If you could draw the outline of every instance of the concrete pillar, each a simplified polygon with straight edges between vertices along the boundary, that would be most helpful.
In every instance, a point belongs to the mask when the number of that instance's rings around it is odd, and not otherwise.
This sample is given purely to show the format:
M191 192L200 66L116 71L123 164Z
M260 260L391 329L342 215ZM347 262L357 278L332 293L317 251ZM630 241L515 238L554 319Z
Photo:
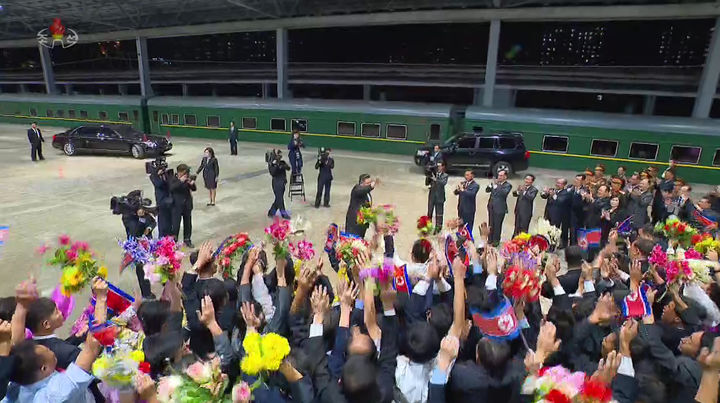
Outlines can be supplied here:
M485 76L485 81L483 97L483 106L488 107L492 107L495 87L498 50L500 34L500 20L495 19L491 21L490 28L488 46L486 67Z
M692 116L696 118L708 118L710 112L720 76L720 17L717 17L707 56L703 69L693 110Z
M118 91L120 95L127 95L128 93L128 85L126 84L119 84L118 87Z
M52 58L50 53L50 49L42 45L38 45L40 55L41 63L46 90L47 94L58 94L57 88L55 84L55 78L53 69L52 64Z
M386 101L387 99L386 92L383 90L381 90L379 94L379 100L382 101Z
M516 91L512 89L496 89L493 99L493 106L501 108L513 108L515 101Z
M264 99L271 98L272 88L273 83L265 82L263 83L262 84L262 98Z
M189 85L184 83L182 85L182 96L188 96L189 94Z
M217 97L218 96L217 91L217 86L216 84L212 84L211 87L211 94L213 97Z
M288 51L287 28L278 28L276 31L276 53L277 75L277 99L289 98L290 96L288 89Z
M483 93L483 89L480 87L473 87L473 100L472 105L478 106L482 104Z
M105 90L104 87L100 86L99 89L99 93L100 95L104 95L105 94Z
M27 85L23 83L22 83L20 84L19 85L19 92L22 93L27 93Z
M65 93L68 95L72 95L73 91L73 85L71 84L65 84L64 89L65 87Z
M145 37L136 37L136 50L138 62L139 79L140 83L141 96L145 97L149 97L153 95L153 92L151 84L149 64L147 49L147 41Z
M371 91L372 89L370 85L369 84L365 84L364 86L363 84L363 100L369 101L370 99L371 101Z
M654 95L646 95L645 98L643 108L643 115L653 115L654 113L655 106L656 102L656 96Z

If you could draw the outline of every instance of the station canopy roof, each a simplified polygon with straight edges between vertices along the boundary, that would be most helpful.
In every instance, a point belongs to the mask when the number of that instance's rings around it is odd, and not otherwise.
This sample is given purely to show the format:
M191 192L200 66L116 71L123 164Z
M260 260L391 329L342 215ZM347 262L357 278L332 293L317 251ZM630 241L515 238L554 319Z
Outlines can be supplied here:
M509 20L581 19L654 18L684 18L718 16L719 2L655 0L0 0L0 47L31 46L39 31L49 27L54 18L60 18L63 25L74 30L79 34L81 42L133 38L137 36L156 37L246 31L268 30L283 27L292 29L332 26L381 25L413 23L486 21L493 18ZM605 13L589 12L582 6L602 6L619 11Z

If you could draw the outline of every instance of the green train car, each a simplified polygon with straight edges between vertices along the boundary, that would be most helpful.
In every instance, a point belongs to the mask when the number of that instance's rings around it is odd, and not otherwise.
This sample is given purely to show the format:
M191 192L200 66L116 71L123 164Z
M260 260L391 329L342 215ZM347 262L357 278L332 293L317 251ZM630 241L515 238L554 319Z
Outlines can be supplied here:
M56 96L25 94L0 94L0 122L29 124L33 121L37 121L41 125L68 127L75 127L84 123L107 124L128 124L140 129L146 129L146 116L143 97L136 96Z
M672 159L677 162L679 176L692 182L720 184L720 131L717 120L629 115L538 109L489 109L469 106L465 112L464 131L487 132L509 131L522 134L527 148L531 154L530 165L536 167L568 169L578 171L593 167L598 163L604 163L608 173L614 173L620 165L625 166L630 172L644 169L651 165L657 165L662 171Z
M257 99L249 98L158 97L148 99L147 107L150 118L150 128L153 133L170 133L175 136L184 136L226 139L230 121L234 121L239 131L239 140L288 144L291 132L297 130L303 135L306 145L313 147L343 148L362 151L413 154L418 146L430 141L441 141L457 131L452 118L454 109L453 105L385 102Z

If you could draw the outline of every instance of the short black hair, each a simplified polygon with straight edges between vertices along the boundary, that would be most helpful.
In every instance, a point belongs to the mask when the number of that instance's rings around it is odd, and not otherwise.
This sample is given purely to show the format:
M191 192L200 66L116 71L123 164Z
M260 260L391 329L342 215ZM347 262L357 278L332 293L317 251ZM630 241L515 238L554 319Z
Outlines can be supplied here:
M184 342L182 333L179 331L170 331L146 337L143 343L143 349L145 356L145 360L150 364L152 374L157 375L161 374L169 363L176 355L179 349L183 347Z
M422 364L428 362L437 356L440 346L440 339L434 328L428 322L413 322L408 328L402 343L402 353L406 356L413 362Z
M376 365L364 356L352 355L347 360L343 367L341 379L343 394L349 402L373 402L381 400L381 394L377 380L377 369Z
M40 371L42 367L42 363L39 355L36 350L38 343L33 340L24 340L13 347L11 351L11 356L15 358L14 367L9 380L21 385L29 385L38 381Z
M413 244L411 254L415 261L419 263L423 263L427 262L429 258L430 252L424 245L427 241L423 242L423 239L417 239Z
M707 347L708 349L712 349L713 344L716 337L720 337L720 333L716 332L708 331L704 331L702 336L701 337L701 343L700 348Z
M199 295L201 298L207 295L211 298L215 310L216 318L220 313L220 309L228 302L228 294L226 290L224 282L222 280L215 278L210 278L202 281L200 284Z
M45 297L41 297L31 303L26 314L26 326L31 332L35 333L40 330L44 321L49 319L53 314L55 312L56 306L55 302L50 299Z
M365 180L371 177L369 174L365 173L359 176L359 182L357 183L361 183Z
M583 180L587 179L586 178L586 175L584 173L580 173L576 175L575 176L575 177L579 177Z
M637 249L645 256L649 256L652 252L652 248L653 249L655 245L654 241L653 241L646 239L640 238L635 240L634 244Z
M0 320L10 321L14 315L15 309L17 304L16 299L13 295L9 297L0 298Z
M428 322L436 331L438 335L442 335L447 334L452 325L453 319L453 311L452 306L448 303L439 303L433 305L430 309L430 315Z
M163 300L150 300L148 301L143 301L141 305L138 307L137 316L142 326L144 332L147 337L161 332L171 314L170 309L170 302Z
M642 230L642 232L648 235L654 235L654 225L650 223L647 223L640 227L640 230Z
M191 252L189 256L189 261L191 265L195 265L195 264L197 261L199 255L199 251L198 250L194 250L196 251Z
M177 172L189 172L189 166L186 164L179 164L176 169Z
M577 267L581 265L583 260L583 251L581 247L577 245L570 245L565 250L565 259L567 263L568 267Z
M478 361L491 375L496 375L501 372L502 372L508 362L511 355L511 347L504 341L498 341L487 338L483 338L478 341L476 349Z
M531 177L533 182L534 182L536 178L535 175L531 174L527 174L524 176L529 177Z

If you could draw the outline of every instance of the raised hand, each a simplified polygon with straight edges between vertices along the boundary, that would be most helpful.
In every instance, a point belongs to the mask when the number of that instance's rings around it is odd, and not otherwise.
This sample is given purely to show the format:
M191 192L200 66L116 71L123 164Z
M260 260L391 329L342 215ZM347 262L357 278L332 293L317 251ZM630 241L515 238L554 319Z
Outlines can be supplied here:
M496 250L490 246L486 246L486 263L488 274L497 275L498 271L498 262L499 258Z
M195 311L201 323L208 327L216 321L215 316L215 312L211 297L206 295L200 300L201 304L201 311Z
M353 282L348 283L344 281L339 283L338 292L341 304L341 305L352 308L354 306L354 302L359 295L359 287Z
M550 354L558 350L562 340L556 340L556 328L554 324L546 320L541 326L537 341L536 355L538 355L544 359Z
M147 374L139 372L136 376L134 381L136 390L140 399L148 402L155 401L156 395L156 387L155 383L151 377Z
M459 340L456 336L448 335L442 339L440 349L437 356L437 363L438 367L444 371L447 371L453 360L455 360L457 357L459 349Z
M615 351L611 351L604 360L601 358L599 362L597 371L593 374L592 378L601 381L608 385L610 384L616 375L623 356Z
M261 323L260 319L256 316L254 306L252 303L246 301L242 303L241 309L241 313L246 324L247 330L249 332L257 332L258 328L260 327Z
M453 261L452 264L453 270L453 274L456 279L464 279L467 271L467 267L460 258L459 256L456 256Z
M329 309L329 303L327 290L325 286L317 285L315 289L311 296L310 301L313 313L317 317L322 318Z
M608 294L605 294L598 299L594 310L588 318L589 322L593 324L599 324L603 325L608 323L614 315L614 301L612 295Z
M630 345L633 339L637 336L639 324L635 319L629 318L624 322L620 331L620 353L626 356L630 356Z
M720 370L720 337L716 337L713 342L712 350L710 350L706 347L702 348L697 358L697 360L705 370L712 370L716 371Z
M103 278L99 277L94 277L92 284L92 291L96 298L106 298L108 293L108 284Z
M39 294L38 291L35 277L31 276L29 279L22 282L16 287L16 303L26 308L34 301L38 298Z
M209 241L205 241L200 247L198 251L198 258L196 262L196 267L201 268L213 260L213 244Z

